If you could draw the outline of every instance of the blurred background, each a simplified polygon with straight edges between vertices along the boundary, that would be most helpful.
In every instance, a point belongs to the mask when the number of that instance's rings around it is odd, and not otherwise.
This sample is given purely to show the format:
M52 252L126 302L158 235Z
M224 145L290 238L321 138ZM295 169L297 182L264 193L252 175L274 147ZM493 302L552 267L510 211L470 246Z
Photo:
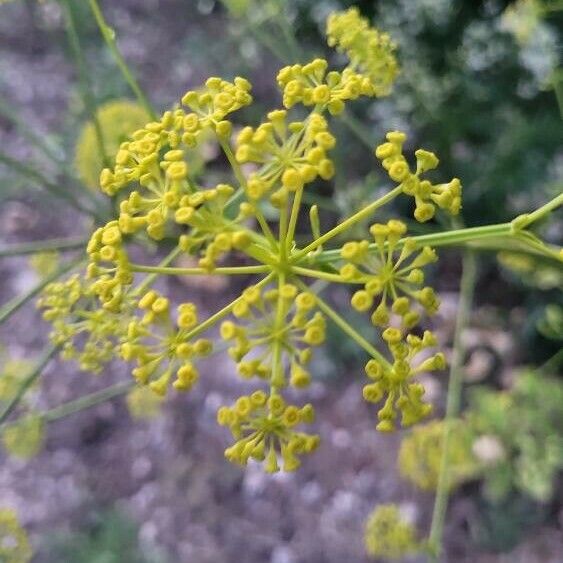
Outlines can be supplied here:
M296 474L267 475L252 465L243 471L223 459L228 437L215 421L216 409L240 390L232 365L220 354L206 361L200 386L191 394L160 401L147 394L116 387L115 398L64 418L55 408L81 396L128 380L127 367L117 362L98 376L82 372L72 363L52 362L14 415L56 411L46 430L4 436L0 460L0 506L15 509L31 540L37 562L352 563L368 561L364 544L365 520L377 505L393 502L423 535L429 528L439 453L439 423L415 431L382 436L375 432L375 411L361 399L363 354L334 333L313 369L317 377L305 397L316 405L321 447ZM307 196L318 205L327 225L353 212L387 185L370 150L393 128L408 132L407 152L421 146L439 154L441 178L461 177L464 188L463 221L468 227L508 221L563 191L561 35L563 3L555 1L388 0L348 2L332 0L122 0L100 4L124 57L157 112L174 106L187 90L197 88L209 76L244 76L252 80L255 103L234 117L238 124L258 124L268 110L282 105L274 77L281 66L326 55L337 67L342 60L326 46L324 31L327 14L353 5L397 42L401 73L390 97L355 103L344 120L332 122L338 138L335 179ZM500 251L493 246L479 251L479 277L466 345L462 420L455 434L454 481L445 537L446 562L561 562L563 550L563 309L561 265L516 252ZM46 0L0 1L0 249L26 242L65 238L78 247L92 229L93 219L76 206L104 215L108 204L95 190L100 168L89 112L95 106L107 146L115 150L121 140L147 120L104 43L87 2ZM15 380L34 362L47 340L48 328L30 301L0 326L0 370L4 381ZM8 307L54 273L73 253L71 243L64 259L52 253L0 257L0 306ZM451 351L459 288L460 251L442 251L432 282L443 302L432 327L447 353ZM224 279L168 281L167 292L180 299L187 294L205 311L212 311L218 295L239 290ZM211 143L195 164L210 184L225 164ZM447 374L424 380L438 417L443 414ZM563 225L561 213L539 226L543 238L561 245ZM81 74L68 34L69 9L84 55ZM369 323L350 314L350 320L368 335L376 333ZM442 227L436 224L408 226L414 234ZM331 293L332 301L344 304L349 295L342 289ZM393 210L407 220L408 201ZM85 84L94 93L89 103L83 96Z

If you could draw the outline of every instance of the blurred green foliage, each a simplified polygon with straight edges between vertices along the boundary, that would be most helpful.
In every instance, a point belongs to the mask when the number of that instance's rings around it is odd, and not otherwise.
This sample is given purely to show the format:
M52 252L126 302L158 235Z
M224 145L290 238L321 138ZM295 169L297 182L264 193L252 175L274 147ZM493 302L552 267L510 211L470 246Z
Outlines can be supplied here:
M130 518L115 509L98 511L91 515L89 521L79 530L71 533L59 534L52 538L48 550L48 560L57 563L165 563L166 559L161 554L148 552L139 545L137 526Z

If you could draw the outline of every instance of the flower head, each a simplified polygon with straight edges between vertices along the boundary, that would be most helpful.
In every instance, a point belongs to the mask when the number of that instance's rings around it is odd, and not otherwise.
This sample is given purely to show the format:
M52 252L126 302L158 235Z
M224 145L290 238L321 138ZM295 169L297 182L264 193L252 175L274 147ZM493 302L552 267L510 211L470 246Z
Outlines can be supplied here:
M342 248L340 256L348 262L339 270L343 278L351 282L360 282L364 285L363 289L355 291L350 304L358 311L369 311L375 305L371 318L374 325L381 326L388 325L391 313L400 316L403 328L411 328L419 322L420 314L412 307L413 303L417 303L429 314L436 313L440 302L431 287L423 287L424 279L423 267L437 260L436 252L429 247L424 247L417 253L417 246L413 239L403 238L401 247L397 244L406 232L405 224L396 220L391 220L386 224L373 224L370 229L375 241L375 253L370 247L368 241L348 242Z
M391 364L374 358L368 361L365 367L366 374L372 381L363 387L363 398L370 403L378 403L385 399L384 405L378 412L378 430L386 432L394 431L397 412L401 412L401 426L408 426L412 425L429 415L432 410L432 405L425 403L423 399L425 390L422 384L414 380L419 373L445 369L445 356L441 353L437 353L421 361L415 365L415 358L425 349L436 346L437 342L435 336L429 331L425 331L422 338L409 334L405 337L400 329L388 328L383 332L382 337L386 342L393 359Z
M209 355L212 350L212 343L205 339L192 339L191 333L198 323L197 308L193 303L183 303L177 307L176 319L171 315L169 299L150 289L138 302L138 308L145 313L142 318L131 320L120 348L121 356L127 361L136 361L137 367L133 369L133 375L140 384L147 384L157 395L164 396L172 379L174 388L179 391L189 391L199 379L199 373L194 364L195 360Z
M392 504L378 505L369 516L366 523L364 539L367 552L371 557L384 557L394 559L400 559L419 550L416 530L402 515L399 506Z
M238 373L244 378L257 377L268 380L277 387L283 387L287 384L285 371L289 371L289 383L296 387L306 387L310 382L311 377L307 367L312 355L312 347L323 344L325 336L325 320L321 313L314 311L316 302L314 294L309 292L298 293L296 287L287 283L280 289L272 289L260 290L255 287L250 287L243 292L242 297L233 312L238 322L226 321L221 326L221 338L233 343L228 352L238 365ZM282 350L286 365L273 374L272 369L276 346ZM281 315L283 322L278 329L277 313L278 301L281 301Z
M34 414L30 414L1 430L1 438L2 444L8 453L13 456L24 459L29 459L38 454L43 445L45 432L43 417Z
M30 544L25 530L22 528L14 511L3 507L0 511L0 560L7 563L26 563L31 560L32 552Z
M251 459L263 462L266 472L273 473L279 471L281 462L284 471L295 471L300 465L299 456L315 450L319 443L318 436L296 431L295 427L303 423L313 422L314 412L312 405L308 404L300 408L286 404L280 395L268 395L262 391L255 391L252 395L239 397L232 407L221 407L217 414L219 425L228 426L236 442L224 452L227 459L245 465Z
M429 180L421 179L421 174L434 169L438 166L439 161L434 153L421 149L415 152L417 165L416 170L412 172L406 159L403 155L403 144L406 139L406 134L397 131L393 131L386 134L387 141L375 148L375 156L379 159L386 170L390 178L399 184L405 194L414 197L416 206L414 214L415 219L420 222L426 222L434 217L436 205L452 215L457 215L461 208L461 184L459 178L454 178L450 182L442 184L432 184Z

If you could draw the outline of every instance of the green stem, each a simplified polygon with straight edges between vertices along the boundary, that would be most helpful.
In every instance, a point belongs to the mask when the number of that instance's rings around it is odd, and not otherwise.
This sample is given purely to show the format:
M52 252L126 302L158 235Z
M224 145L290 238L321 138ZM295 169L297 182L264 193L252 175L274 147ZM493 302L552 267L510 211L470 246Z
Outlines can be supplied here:
M305 189L301 188L297 190L294 196L292 208L289 223L286 239L286 244L285 248L286 254L287 256L292 249L291 248L294 240L295 231L301 205L303 190Z
M99 391L85 395L75 400L70 401L56 407L45 412L41 415L44 421L51 422L81 411L87 409L121 395L129 391L135 384L135 380L121 382L105 388Z
M101 126L97 114L97 106L93 91L93 87L80 43L79 35L77 31L74 15L71 7L70 0L62 0L66 10L67 30L69 41L76 65L78 73L80 87L85 106L88 114L94 127L96 140L98 146L98 150L104 167L107 167L111 164L107 154Z
M563 204L563 192L542 206L531 213L519 216L514 220L513 224L517 225L517 229L523 229L535 222L539 220L559 207Z
M0 425L4 423L19 403L28 389L40 375L47 365L60 349L60 346L51 345L45 349L43 353L35 366L29 374L23 381L16 392L16 393L0 414Z
M0 325L7 320L23 306L41 292L47 285L65 274L84 262L84 257L70 262L61 267L45 278L32 289L20 296L18 296L4 305L0 309Z
M391 369L391 366L386 358L360 334L344 319L316 294L316 299L317 305L322 312L328 317L347 335L352 339L371 356ZM297 283L303 291L309 291L309 289L304 283L297 279Z
M154 273L164 275L239 275L265 273L271 271L271 267L266 265L231 267L219 267L210 271L203 268L187 268L175 267L149 266L134 264L130 264L131 270L138 272Z
M435 247L465 244L484 239L493 238L498 238L504 236L514 236L511 223L493 224L492 225L460 229L410 237L421 247L426 245ZM321 252L314 256L314 263L319 263L333 262L340 257L341 248ZM377 252L377 246L374 242L369 248L370 252ZM398 242L399 247L403 244L405 239Z
M13 245L6 248L0 248L0 258L12 256L17 256L52 251L60 251L71 250L85 247L89 239L79 239L75 240L71 239L52 239L47 241L35 241L28 243Z
M155 271L144 278L140 285L135 288L132 296L137 296L143 293L143 291L149 287L152 283L160 274ZM181 252L181 250L177 245L158 265L157 267L165 267L169 265Z
M449 489L449 449L452 427L455 420L459 413L463 378L463 362L465 351L463 343L463 334L469 321L477 275L476 259L472 251L468 250L463 257L463 267L460 291L459 309L457 315L447 397L444 432L440 470L429 539L429 544L434 561L439 561L441 550L444 524L447 509Z
M375 210L389 202L402 193L402 188L398 186L382 197L373 202L358 212L344 220L335 227L328 231L304 248L294 253L290 257L290 262L295 263L313 250L345 231L358 222L372 214Z
M94 217L101 222L105 222L104 218L96 211L85 206L71 193L48 179L39 172L30 166L22 163L4 154L0 153L0 162L11 168L21 175L32 181L59 199L63 200L76 209L87 215Z
M352 283L356 283L355 281L344 280L339 274L335 274L318 270L295 266L291 266L291 272L300 275L307 277L325 280L330 282L343 283L349 284ZM358 281L357 283L365 283L365 281Z
M99 29L106 44L113 56L117 65L123 76L140 103L153 120L157 119L156 115L151 105L134 77L121 53L118 48L116 43L114 30L108 25L98 4L97 0L89 0L89 6L96 20Z

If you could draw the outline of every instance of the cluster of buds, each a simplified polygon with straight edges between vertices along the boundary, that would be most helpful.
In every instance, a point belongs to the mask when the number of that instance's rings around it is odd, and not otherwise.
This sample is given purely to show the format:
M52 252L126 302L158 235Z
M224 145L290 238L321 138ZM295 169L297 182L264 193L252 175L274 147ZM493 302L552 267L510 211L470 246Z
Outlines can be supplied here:
M312 356L312 347L321 345L325 338L325 320L320 312L314 312L316 301L314 294L307 292L299 293L294 285L286 284L279 289L261 290L254 286L246 289L233 310L234 316L240 321L245 321L245 325L226 320L221 326L221 337L233 343L228 352L238 365L238 373L244 378L258 377L267 380L278 389L287 385L285 369L279 369L272 374L273 359L275 347L281 348L288 362L289 382L292 386L301 388L309 385L311 377L306 367ZM278 306L282 306L280 317L284 320L280 327L277 322ZM247 359L252 351L252 357Z
M116 313L120 311L127 294L127 288L133 283L133 275L130 268L127 252L123 247L122 235L118 222L114 220L97 229L92 235L86 249L89 259L86 277L91 280L89 290L97 295L102 304L104 309Z
M412 172L406 159L403 155L403 145L407 137L403 132L393 131L386 134L387 142L376 147L375 154L387 171L390 178L399 184L405 194L414 197L416 206L414 214L415 219L420 222L425 222L433 218L435 214L436 206L453 215L457 215L461 208L461 184L459 178L454 178L450 182L442 184L433 184L428 180L420 179L421 174L434 169L438 166L439 161L434 153L421 149L415 152L417 164L416 171Z
M394 431L397 411L401 413L401 426L411 426L430 414L433 407L422 400L425 390L422 384L412 380L421 373L445 369L445 356L441 353L437 353L423 360L415 366L413 361L417 355L428 348L435 347L437 343L436 337L429 331L425 331L422 338L409 333L405 338L400 328L387 328L382 335L393 358L392 365L374 358L368 361L365 367L366 376L372 381L363 387L363 395L365 400L372 403L378 403L385 397L385 404L377 413L379 422L376 429L385 432Z
M331 71L327 73L328 63L325 59L318 58L304 65L296 64L282 68L277 75L277 81L283 95L283 106L289 109L298 103L307 106L315 106L321 109L327 109L331 115L340 115L344 109L346 102L364 96L370 97L376 95L374 87L369 78L347 67L343 72Z
M403 238L406 233L406 225L399 220L391 220L384 224L374 223L369 229L375 240L375 248L372 248L367 240L345 243L342 248L341 256L347 263L340 268L340 274L347 282L364 284L364 288L355 292L351 300L352 307L361 312L367 312L376 304L370 319L374 325L383 327L389 325L391 314L399 315L403 328L410 329L420 321L420 313L412 308L413 302L417 303L429 314L433 314L438 310L439 301L433 289L428 286L424 287L424 274L421 268L438 260L434 249L425 246L416 254L417 246L413 239ZM397 245L402 238L401 248Z
M178 391L189 391L200 377L193 361L211 354L212 346L211 341L204 339L193 340L193 330L198 322L196 305L187 302L177 307L177 319L173 320L168 299L160 295L155 290L150 290L138 301L138 308L144 312L143 318L131 320L120 348L121 355L125 361L135 361L137 365L132 372L138 383L149 386L156 394L162 396L166 394L170 381L174 378L172 385Z
M313 422L314 412L312 405L308 404L300 408L292 405L287 405L281 396L276 394L268 395L262 391L256 391L249 396L240 396L232 407L221 406L217 414L218 423L229 428L236 442L225 451L225 456L231 461L244 465L251 459L264 463L265 472L272 473L278 472L281 457L283 471L295 471L300 465L299 456L313 451L319 444L318 436L296 431L295 427L300 424Z
M271 196L272 203L278 207L287 201L287 192L295 192L318 177L327 180L333 177L334 171L334 164L327 156L326 151L335 147L335 139L328 129L327 120L320 115L313 112L304 122L287 122L287 113L284 109L268 112L268 121L255 129L251 127L243 128L237 138L236 160L242 164L251 162L259 164L260 168L249 176L246 187L246 193L251 201L259 200L278 186L280 187Z

